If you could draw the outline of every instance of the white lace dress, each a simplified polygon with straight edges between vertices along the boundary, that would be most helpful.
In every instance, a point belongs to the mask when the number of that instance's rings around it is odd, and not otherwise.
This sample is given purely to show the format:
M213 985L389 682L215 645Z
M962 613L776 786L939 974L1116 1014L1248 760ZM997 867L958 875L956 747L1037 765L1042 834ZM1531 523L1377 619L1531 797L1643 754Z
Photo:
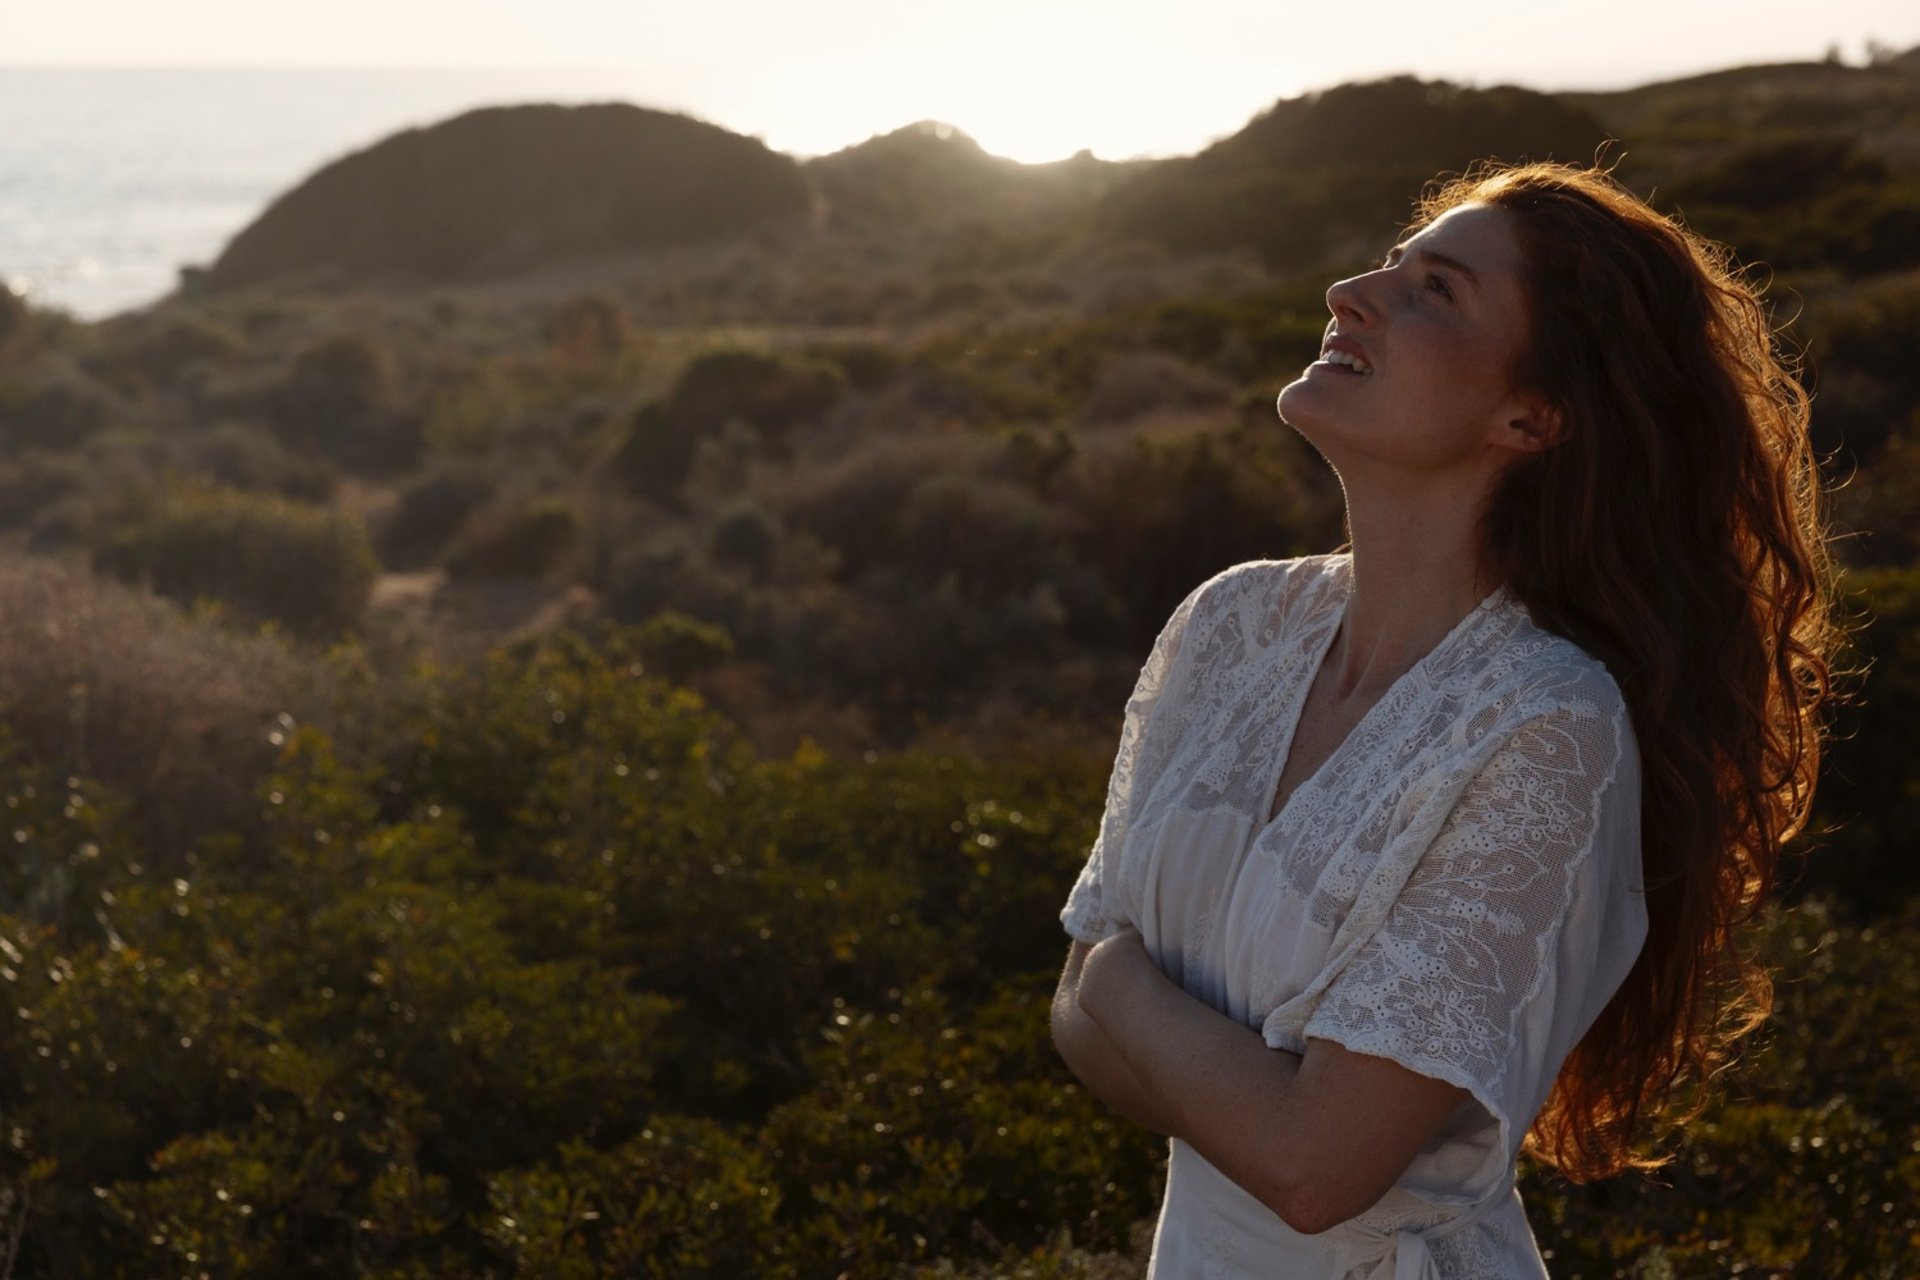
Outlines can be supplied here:
M1178 608L1158 639L1129 702L1099 838L1061 916L1069 934L1091 944L1131 922L1162 969L1189 993L1262 1033L1269 1046L1299 1053L1316 1037L1461 1086L1471 1094L1391 1191L1368 1212L1317 1236L1300 1235L1176 1138L1150 1271L1153 1280L1296 1277L1354 1280L1473 1280L1546 1275L1514 1186L1516 1154L1564 1059L1627 974L1646 936L1639 842L1639 757L1625 703L1605 667L1571 642L1541 629L1505 587L1493 593L1384 694L1321 769L1297 787L1273 822L1265 820L1308 689L1338 627L1351 586L1351 558L1341 555L1240 564L1200 585Z

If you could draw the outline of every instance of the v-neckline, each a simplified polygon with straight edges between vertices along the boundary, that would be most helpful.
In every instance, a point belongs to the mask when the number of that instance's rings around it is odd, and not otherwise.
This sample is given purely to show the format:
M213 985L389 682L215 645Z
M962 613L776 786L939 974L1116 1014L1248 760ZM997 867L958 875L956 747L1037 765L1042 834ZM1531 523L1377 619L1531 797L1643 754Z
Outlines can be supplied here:
M1344 622L1352 594L1352 567L1350 558L1344 563L1334 587L1339 593L1332 620L1316 648L1308 674L1289 701L1288 722L1282 743L1259 799L1261 821L1256 830L1256 839L1282 824L1302 793L1315 788L1347 751L1349 746L1408 682L1424 672L1437 656L1451 647L1480 615L1493 609L1507 592L1504 584L1497 587L1471 609L1427 652L1387 686L1312 773L1298 782L1277 810L1266 816L1290 759L1308 698L1319 677L1329 651Z

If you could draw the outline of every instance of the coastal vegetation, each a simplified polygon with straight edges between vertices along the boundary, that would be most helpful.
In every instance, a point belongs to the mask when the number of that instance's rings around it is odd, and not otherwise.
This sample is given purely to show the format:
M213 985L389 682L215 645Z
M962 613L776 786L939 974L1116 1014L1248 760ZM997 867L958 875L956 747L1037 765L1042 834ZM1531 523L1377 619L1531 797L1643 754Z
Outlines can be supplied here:
M1900 1277L1919 1255L1920 751L1920 372L1920 56L1753 68L1616 93L1551 95L1390 79L1285 101L1193 158L1017 166L932 123L800 163L725 131L636 108L497 108L387 140L294 188L164 304L90 325L0 292L0 881L0 1277L1137 1277L1164 1166L1160 1145L1079 1090L1048 1044L1046 1005L1066 944L1055 915L1096 831L1122 705L1159 624L1194 583L1238 560L1330 549L1342 538L1335 481L1273 413L1273 395L1318 350L1325 284L1384 250L1424 180L1484 157L1614 158L1620 178L1767 272L1783 343L1802 353L1833 496L1855 652L1815 822L1751 943L1779 969L1777 1012L1657 1174L1577 1188L1524 1168L1523 1193L1556 1277ZM497 200L497 148L540 159L547 201Z

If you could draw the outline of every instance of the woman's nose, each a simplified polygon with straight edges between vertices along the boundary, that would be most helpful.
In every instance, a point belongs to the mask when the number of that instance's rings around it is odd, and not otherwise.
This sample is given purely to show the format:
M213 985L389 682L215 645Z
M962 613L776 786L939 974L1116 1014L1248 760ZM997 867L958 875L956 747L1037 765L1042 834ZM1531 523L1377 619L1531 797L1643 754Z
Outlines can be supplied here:
M1371 316L1371 308L1365 297L1363 283L1364 277L1353 277L1338 281L1327 289L1326 300L1329 309L1336 319L1348 323L1363 323Z

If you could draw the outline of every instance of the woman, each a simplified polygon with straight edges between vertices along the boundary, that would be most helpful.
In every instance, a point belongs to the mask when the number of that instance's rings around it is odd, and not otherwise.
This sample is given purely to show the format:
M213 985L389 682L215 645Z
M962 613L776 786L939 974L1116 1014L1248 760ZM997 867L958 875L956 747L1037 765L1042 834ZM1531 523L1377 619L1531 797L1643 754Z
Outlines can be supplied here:
M1521 1148L1579 1180L1655 1163L1635 1143L1682 1085L1703 1082L1732 1038L1765 1015L1770 988L1737 948L1734 930L1767 895L1779 847L1806 819L1819 753L1817 711L1827 692L1830 578L1806 433L1807 397L1781 362L1756 295L1710 247L1595 170L1537 165L1477 171L1436 191L1380 268L1332 286L1322 356L1279 395L1279 413L1332 463L1347 497L1346 553L1239 565L1202 584L1175 611L1146 663L1128 710L1099 839L1061 917L1074 940L1052 1014L1059 1052L1097 1097L1172 1141L1151 1274L1157 1277L1511 1277L1545 1275L1513 1183Z

